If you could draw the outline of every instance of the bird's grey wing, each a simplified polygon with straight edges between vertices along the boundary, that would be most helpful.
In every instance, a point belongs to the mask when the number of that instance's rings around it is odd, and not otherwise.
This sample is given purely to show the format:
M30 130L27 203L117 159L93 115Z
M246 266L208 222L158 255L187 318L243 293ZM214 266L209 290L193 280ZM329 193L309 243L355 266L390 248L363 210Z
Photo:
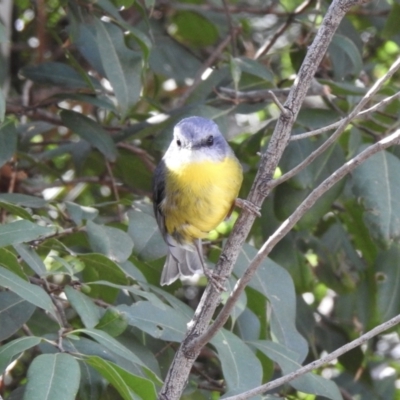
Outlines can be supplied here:
M156 168L154 172L153 179L153 207L156 220L163 237L166 239L165 217L160 208L161 203L165 197L165 168L166 170L165 164L162 159Z

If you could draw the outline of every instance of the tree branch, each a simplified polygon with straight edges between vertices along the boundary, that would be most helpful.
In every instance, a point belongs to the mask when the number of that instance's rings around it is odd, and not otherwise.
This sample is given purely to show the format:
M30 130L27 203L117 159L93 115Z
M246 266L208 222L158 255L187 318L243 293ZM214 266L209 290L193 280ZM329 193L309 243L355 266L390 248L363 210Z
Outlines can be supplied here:
M225 400L245 400L280 386L292 380L324 365L336 359L347 352L365 343L372 338L400 323L400 315L397 316L378 326L349 343L348 343L329 354L304 366L293 372L275 380L243 393L225 398Z
M269 183L283 152L289 141L292 127L308 90L309 86L333 36L339 24L346 13L351 7L362 2L359 0L333 0L328 10L313 42L309 48L294 84L284 105L288 112L280 115L266 153L261 157L259 169L248 199L257 206L260 206L270 190ZM192 320L188 325L188 331L175 356L170 367L159 395L159 400L176 400L180 398L187 381L191 368L205 342L194 342L196 338L202 335L208 327L217 306L220 302L220 295L211 284L208 284ZM256 217L252 214L243 210L229 238L215 270L220 274L222 283L231 272L238 256L242 245L250 230Z

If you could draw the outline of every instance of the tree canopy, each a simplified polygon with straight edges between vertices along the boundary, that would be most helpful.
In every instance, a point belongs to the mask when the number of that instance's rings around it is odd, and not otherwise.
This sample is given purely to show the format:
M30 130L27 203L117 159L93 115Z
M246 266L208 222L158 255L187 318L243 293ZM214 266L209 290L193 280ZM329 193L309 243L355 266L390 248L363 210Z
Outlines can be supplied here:
M265 399L400 400L398 320L381 325L400 314L400 141L399 2L343 0L326 1L198 0L99 0L95 1L59 0L0 0L0 387L0 399L104 400L109 399ZM244 167L244 181L239 195L261 206L261 218L239 210L210 233L204 245L205 258L222 274L226 291L220 293L202 277L160 288L159 281L167 249L154 218L151 197L153 172L169 143L175 123L192 114L215 120ZM248 391L295 371L344 346L375 328L379 329L327 364L322 362L293 379L254 394Z

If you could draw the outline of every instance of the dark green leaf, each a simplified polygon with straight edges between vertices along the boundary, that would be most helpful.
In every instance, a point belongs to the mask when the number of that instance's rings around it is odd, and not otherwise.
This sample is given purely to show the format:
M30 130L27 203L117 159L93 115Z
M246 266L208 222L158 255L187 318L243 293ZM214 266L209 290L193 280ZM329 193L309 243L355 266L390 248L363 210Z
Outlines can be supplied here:
M92 357L85 358L85 362L92 366L94 368L117 389L120 395L126 400L132 400L132 392L136 395L140 396L141 399L146 400L154 400L158 397L153 383L149 380L139 376L134 375L115 364L111 362L95 356L90 356Z
M216 349L218 353L227 387L227 391L226 396L238 394L262 384L262 371L261 364L256 356L242 340L232 333L222 328L218 333L210 342Z
M16 150L17 144L17 131L15 127L14 122L10 120L6 122L0 126L0 167L4 165L8 161L9 161L14 154ZM2 92L0 89L0 124L2 121L2 114L4 115L4 111L2 112Z
M85 79L75 70L67 64L56 62L47 62L34 66L29 66L22 68L20 72L22 76L37 83L46 84L65 87L73 89L86 88L90 87ZM100 83L92 77L87 77L96 89L102 89Z
M8 269L24 280L28 280L22 268L17 259L17 258L12 252L5 248L0 248L0 264Z
M37 275L42 276L46 274L47 272L46 268L42 260L33 248L28 245L22 243L14 245L15 249L21 257Z
M295 324L295 318L296 300L293 282L287 271L268 258L267 260L263 261L249 285L256 290L268 298L271 306L271 320L270 322L272 333L279 343L287 347L298 354L300 363L305 358L308 352L308 348L307 343L297 330ZM243 247L236 264L234 272L238 277L242 276L249 263L257 253L256 249L246 244Z
M271 71L266 68L264 64L250 58L244 57L238 57L234 59L238 68L243 72L259 77L268 82L272 81L274 80L274 76Z
M362 164L356 168L352 175L353 179L353 190L355 195L362 202L364 209L364 220L371 236L380 242L388 245L391 241L400 239L400 178L398 172L400 169L400 161L397 157L386 151L381 151L368 159Z
M155 220L155 218L145 213L138 210L132 210L128 212L129 224L128 233L133 240L134 247L133 248L134 253L140 258L144 260L154 260L166 255L167 249L166 245L161 235Z
M42 339L38 337L30 336L32 337L25 337L19 338L4 345L0 347L0 373L3 373L4 371L17 355L39 344Z
M23 218L21 219L26 219L32 222L33 222L33 219L31 215L28 211L21 207L17 205L9 203L5 201L0 201L0 208L1 208L7 211L11 214Z
M47 311L57 320L57 315L52 301L48 294L40 287L29 283L19 277L8 270L0 266L0 282L2 286L7 288L21 297L30 303Z
M398 17L400 14L400 4L395 2L393 2L390 10L389 15L386 19L384 27L381 33L386 39L388 39L392 38L392 36L398 35L399 31L399 21Z
M23 300L19 296L12 292L0 292L0 342L2 342L20 329L22 325L28 321L36 308L28 302Z
M60 114L63 124L92 145L92 146L96 148L106 157L111 161L115 161L117 155L117 151L115 145L108 132L103 129L97 122L77 112L67 110L63 110Z
M333 381L325 379L312 373L308 373L289 382L289 384L299 391L326 397L333 400L343 400L337 385ZM279 364L284 374L288 374L297 370L301 367L301 365L298 360L298 355L280 344L269 341L257 341L250 343L274 361Z
M54 232L54 229L40 226L26 220L20 220L11 223L0 226L0 247L3 247L24 242L35 240L50 234Z
M100 319L100 312L98 307L94 304L93 300L88 297L84 294L77 290L75 290L69 286L65 286L64 291L68 300L71 304L80 317L83 323L86 328L92 328L97 325Z
M179 342L182 340L187 329L186 324L188 323L189 319L172 308L166 305L162 308L155 305L147 301L140 301L130 306L124 305L117 306L117 309L125 313L129 324L138 328L146 332L153 337L162 340Z
M28 370L28 380L24 396L24 400L35 400L39 399L44 400L74 400L79 389L80 375L80 370L78 362L69 354L60 353L58 354L46 354L40 355L34 359Z
M76 225L80 225L86 220L92 220L97 217L98 213L98 210L94 208L82 206L78 204L70 202L65 202L69 214L71 218L75 223Z
M109 334L110 336L115 337L120 335L124 332L128 325L127 319L125 315L119 311L113 308L108 308L96 326L96 330L101 330Z
M41 198L28 195L21 194L15 193L1 193L0 196L0 200L10 203L25 207L35 208L39 208L47 206L47 202Z
M106 73L107 78L113 88L121 110L124 116L140 98L141 86L141 68L142 58L138 53L126 47L122 30L112 23L105 23L96 19L94 24L96 31L96 36L100 55L103 67Z
M127 260L132 253L133 243L130 236L120 229L96 224L92 221L88 221L86 226L90 244L93 251L99 253L104 254L112 260L118 262L123 262Z

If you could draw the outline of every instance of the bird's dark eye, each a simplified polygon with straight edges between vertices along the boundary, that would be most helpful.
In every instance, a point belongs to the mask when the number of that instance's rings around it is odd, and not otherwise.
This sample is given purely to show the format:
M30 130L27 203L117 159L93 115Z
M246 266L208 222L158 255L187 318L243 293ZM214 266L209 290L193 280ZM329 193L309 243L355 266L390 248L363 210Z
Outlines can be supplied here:
M176 140L176 145L177 143L178 147L181 147L181 142L178 138L178 140Z
M208 137L206 142L208 146L212 146L214 142L214 140L213 136L210 136Z

